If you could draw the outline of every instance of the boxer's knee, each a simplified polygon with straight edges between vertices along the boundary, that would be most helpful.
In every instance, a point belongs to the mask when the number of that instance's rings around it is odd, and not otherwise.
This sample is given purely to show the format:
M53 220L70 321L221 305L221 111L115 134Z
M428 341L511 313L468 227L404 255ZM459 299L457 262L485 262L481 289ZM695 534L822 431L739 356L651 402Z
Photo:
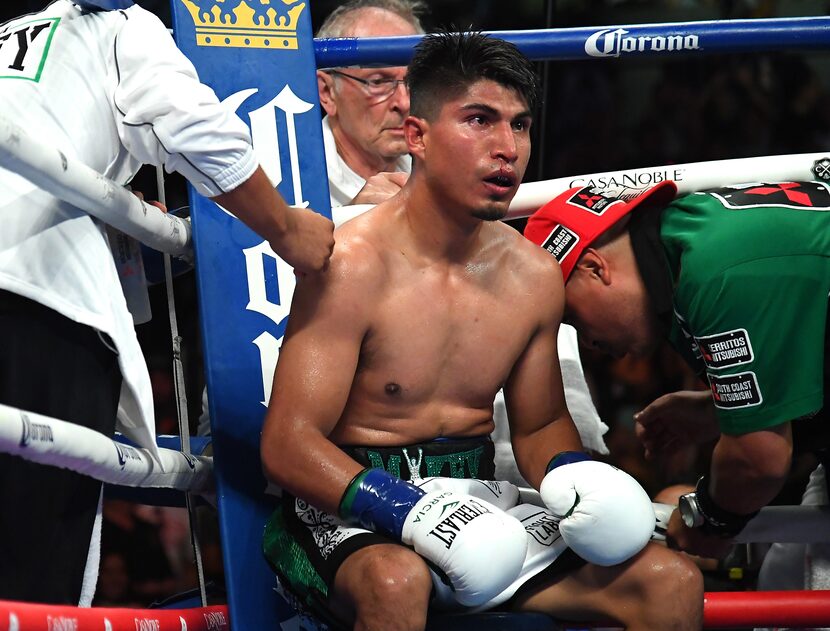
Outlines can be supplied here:
M641 605L643 619L654 628L683 630L700 629L702 625L703 605L703 577L697 566L687 555L653 544L647 547L637 561L638 582L637 589L641 592L638 601Z
M399 631L424 629L426 621L427 609L432 586L432 579L426 563L416 553L402 546L390 544L369 546L351 555L342 565L335 580L335 592L341 601L345 600L354 620L354 629L378 629Z

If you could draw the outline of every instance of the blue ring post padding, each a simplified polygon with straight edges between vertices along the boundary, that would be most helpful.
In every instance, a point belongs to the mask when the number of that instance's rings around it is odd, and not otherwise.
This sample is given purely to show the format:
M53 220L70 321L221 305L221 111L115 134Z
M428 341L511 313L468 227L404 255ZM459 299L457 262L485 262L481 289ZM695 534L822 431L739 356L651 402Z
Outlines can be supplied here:
M792 49L830 49L830 17L804 17L744 20L712 21L508 31L489 31L488 34L510 41L532 60L572 60L606 58L660 56L677 56L683 54L710 54ZM321 68L354 65L406 65L422 36L316 39L314 43L317 66Z
M262 552L262 536L277 500L265 494L266 484L260 458L260 440L264 411L270 397L271 379L284 332L296 279L290 267L253 230L189 187L205 374L208 387L217 503L230 627L239 631L296 628L296 613L274 588L275 577ZM250 127L256 158L288 204L310 208L331 217L310 17L312 1L263 3L253 0L170 0L176 42L206 84Z
M371 469L352 484L359 484L358 489L352 489L353 495L347 518L351 518L365 528L400 540L404 521L415 505L425 494L423 490L408 482L402 480L381 469Z

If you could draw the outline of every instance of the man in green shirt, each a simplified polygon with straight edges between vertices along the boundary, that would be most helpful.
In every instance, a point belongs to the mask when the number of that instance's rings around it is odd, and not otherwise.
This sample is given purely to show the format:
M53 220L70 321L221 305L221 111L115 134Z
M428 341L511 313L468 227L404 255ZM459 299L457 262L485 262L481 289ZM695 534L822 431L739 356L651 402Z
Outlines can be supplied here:
M673 442L718 437L709 473L701 478L694 494L685 495L670 520L668 536L681 549L700 554L722 554L751 517L776 496L788 476L794 444L809 442L809 449L824 448L820 432L824 402L825 335L830 274L830 184L818 182L793 182L739 185L675 198L675 184L666 181L635 197L610 197L588 188L570 189L531 216L524 234L558 258L566 283L565 321L576 326L583 344L616 356L647 353L665 337L709 385L711 393L686 393L672 401L677 414L653 414L648 428L640 428L647 450L670 448Z

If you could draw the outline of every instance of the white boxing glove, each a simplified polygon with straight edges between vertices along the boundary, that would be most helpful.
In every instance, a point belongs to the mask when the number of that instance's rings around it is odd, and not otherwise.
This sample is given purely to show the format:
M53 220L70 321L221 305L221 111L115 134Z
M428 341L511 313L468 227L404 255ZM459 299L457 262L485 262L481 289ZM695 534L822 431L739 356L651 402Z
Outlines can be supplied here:
M616 565L629 559L645 547L655 530L656 517L651 500L637 481L626 472L604 463L591 460L589 456L576 452L564 452L553 459L540 488L540 495L545 505L556 515L562 517L559 528L564 541L578 555L590 563L603 566Z
M441 488L428 492L398 478L381 469L364 469L350 482L341 500L338 514L346 521L394 538L409 546L440 570L449 580L458 603L471 607L487 603L513 583L521 572L527 552L527 535L523 526L518 520L487 501L465 493Z
M527 535L521 523L515 518L484 500L468 495L445 490L430 492L423 496L405 518L401 536L402 541L439 568L447 575L459 603L465 606L479 606L491 600L514 582L521 572L527 551Z

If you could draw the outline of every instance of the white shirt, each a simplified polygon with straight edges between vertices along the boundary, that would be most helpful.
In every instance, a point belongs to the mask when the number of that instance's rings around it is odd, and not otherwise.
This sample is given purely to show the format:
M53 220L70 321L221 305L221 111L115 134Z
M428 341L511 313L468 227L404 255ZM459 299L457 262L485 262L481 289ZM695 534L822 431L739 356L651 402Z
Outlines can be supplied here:
M180 171L200 193L211 196L231 190L249 178L257 167L246 125L219 103L212 90L198 82L196 72L157 17L136 5L122 11L85 13L67 0L58 0L40 12L22 17L0 26L0 112L39 141L55 147L119 183L128 183L142 163L163 164L168 171ZM123 380L119 414L119 430L143 446L155 451L155 430L151 387L147 367L137 340L102 224L81 210L55 198L10 171L0 168L0 287L43 304L70 319L107 333L116 344Z
M329 121L329 116L324 116L322 123L323 139L324 143L331 204L332 208L339 207L349 204L365 184L366 180L353 171L339 155ZM411 172L411 158L408 154L404 154L396 161L395 170L407 173Z

